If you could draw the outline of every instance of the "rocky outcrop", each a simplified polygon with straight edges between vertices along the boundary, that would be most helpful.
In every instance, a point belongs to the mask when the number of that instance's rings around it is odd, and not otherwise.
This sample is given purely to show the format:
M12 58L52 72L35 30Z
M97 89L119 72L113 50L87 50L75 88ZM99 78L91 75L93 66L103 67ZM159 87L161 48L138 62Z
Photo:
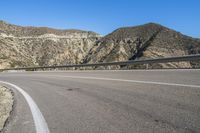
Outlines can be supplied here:
M147 24L135 27L131 27L121 28L106 36L100 39L96 44L90 51L86 57L84 61L87 63L104 62L108 62L119 61L152 58L178 56L200 53L200 39L194 39L190 37L181 34L175 31L154 23ZM189 67L195 67L200 63L194 62L183 62L179 63L156 64L150 65L150 67L157 68L171 68L184 67L182 68ZM137 66L136 67L144 67L141 65Z

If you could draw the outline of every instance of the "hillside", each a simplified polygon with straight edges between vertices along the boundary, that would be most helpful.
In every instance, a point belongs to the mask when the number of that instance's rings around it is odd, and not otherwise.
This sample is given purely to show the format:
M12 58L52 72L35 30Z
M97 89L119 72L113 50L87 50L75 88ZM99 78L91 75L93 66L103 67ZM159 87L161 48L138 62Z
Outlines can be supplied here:
M131 60L148 58L152 58L187 55L200 53L200 39L191 38L173 30L160 25L153 23L132 27L120 28L102 38L99 34L90 31L74 30L62 30L45 27L24 27L15 25L0 21L0 69L5 68L15 67L38 66L56 65L75 64L86 63L107 62ZM156 68L163 68L192 67L200 67L199 62L184 62L180 63L154 64L149 67ZM142 65L132 66L141 68L145 66ZM124 66L120 67L124 69Z
M23 27L10 24L0 20L0 68L18 67L33 66L59 65L70 64L74 64L81 63L83 59L94 44L100 37L97 33L85 31L77 30L60 30L48 28L40 27Z
M184 55L200 53L200 39L196 39L183 35L180 33L170 29L154 23L149 23L144 25L133 27L129 27L121 28L116 30L110 34L100 39L85 58L84 62L90 63L101 62L107 62L118 61L131 60L149 58L167 57L174 56L180 56ZM192 63L178 63L156 64L150 66L156 68L165 68L188 67L194 67L198 64ZM143 67L141 65L137 67Z

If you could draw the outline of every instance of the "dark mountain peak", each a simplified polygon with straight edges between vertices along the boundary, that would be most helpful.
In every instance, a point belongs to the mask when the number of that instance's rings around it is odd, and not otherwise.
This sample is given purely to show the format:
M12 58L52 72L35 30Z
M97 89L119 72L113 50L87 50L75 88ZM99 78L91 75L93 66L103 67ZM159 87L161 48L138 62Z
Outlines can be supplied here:
M161 24L153 22L149 22L149 23L144 24L141 26L152 26L165 27L161 25Z
M146 24L137 26L129 27L124 27L120 28L109 34L103 38L102 37L102 41L113 40L123 40L127 38L133 39L138 38L148 38L148 37L153 35L153 34L165 29L167 29L167 28L159 24L153 23L148 23Z
M157 23L150 22L142 25L135 26L125 27L118 28L117 30L114 31L123 30L142 30L150 28L167 28Z

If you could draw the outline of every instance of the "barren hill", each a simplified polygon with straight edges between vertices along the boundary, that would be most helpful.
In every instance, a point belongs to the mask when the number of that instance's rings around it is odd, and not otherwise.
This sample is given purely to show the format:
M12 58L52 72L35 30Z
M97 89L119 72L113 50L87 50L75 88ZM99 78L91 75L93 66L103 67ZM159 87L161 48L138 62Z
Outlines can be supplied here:
M57 65L74 64L85 63L106 62L119 61L132 60L146 58L152 58L173 56L177 56L200 53L200 39L191 38L173 30L160 25L153 23L132 27L120 28L102 38L99 34L90 31L74 30L61 30L44 27L24 27L10 24L0 20L0 68L35 66ZM158 64L150 65L150 67L157 68L166 68L173 67L171 68L184 67L195 67L199 66L200 62L190 62L188 63L176 63ZM143 67L141 64L136 67Z
M117 61L132 60L144 58L155 58L160 57L179 56L200 53L200 39L196 39L183 35L180 33L170 29L154 23L149 23L144 25L133 27L129 27L121 28L116 30L110 34L100 39L85 58L85 62L89 63L100 62L108 62ZM165 67L165 68L172 67L174 68L179 67L193 67L196 65L193 63L170 63L166 64L160 64L152 67L156 68Z
M57 65L81 63L83 59L94 44L100 37L100 35L96 33L88 31L74 30L59 30L50 28L38 27L23 27L10 24L0 20L0 68L18 67L33 66Z

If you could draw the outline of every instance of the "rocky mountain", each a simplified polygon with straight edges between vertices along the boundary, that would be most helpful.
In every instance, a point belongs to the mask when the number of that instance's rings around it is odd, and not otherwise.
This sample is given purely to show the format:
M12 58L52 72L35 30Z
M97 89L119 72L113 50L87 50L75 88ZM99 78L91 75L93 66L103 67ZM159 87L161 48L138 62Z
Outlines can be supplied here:
M150 58L167 57L174 56L179 56L191 54L195 54L200 53L200 39L196 39L183 35L180 33L170 29L154 23L149 23L144 25L133 27L129 27L121 28L116 30L110 34L100 39L92 48L89 52L84 61L85 63L106 62L119 61L130 60ZM188 63L186 62L179 63L155 64L150 65L150 67L157 68L162 68L193 67L199 65L199 63L195 62ZM142 65L138 65L134 67L145 67Z
M88 31L74 30L60 30L43 27L23 27L10 24L0 20L0 68L20 67L33 66L59 65L72 64L76 64L81 63L83 59L84 59L88 52L93 46L97 40L101 37L99 34L92 32Z
M196 39L183 35L180 33L155 23L149 23L144 25L133 27L127 27L118 29L108 35L102 37L98 34L94 32L78 30L61 30L44 27L25 27L9 24L3 21L0 21L0 68L35 66L60 65L71 64L88 63L105 62L120 61L150 58L177 56L200 53L200 39ZM154 64L149 67L157 68L196 67L200 66L198 62L192 62L186 63L180 63ZM144 67L143 65L131 66L134 67ZM124 68L124 66L119 66L116 68Z

